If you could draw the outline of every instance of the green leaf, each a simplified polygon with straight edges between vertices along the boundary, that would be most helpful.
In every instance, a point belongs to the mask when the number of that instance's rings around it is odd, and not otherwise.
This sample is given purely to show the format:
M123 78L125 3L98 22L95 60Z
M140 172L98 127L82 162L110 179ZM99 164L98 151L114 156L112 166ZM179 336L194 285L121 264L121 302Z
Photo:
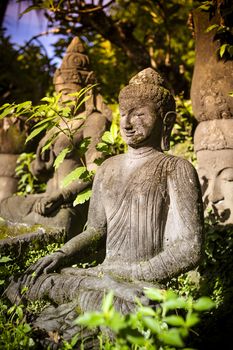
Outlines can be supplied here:
M233 45L229 45L227 49L227 50L231 57L233 57Z
M143 317L142 322L143 320L144 325L154 333L159 334L161 332L161 328L159 322L155 319L151 317Z
M22 307L18 306L16 309L16 311L15 311L19 319L22 320L23 316L23 312Z
M5 282L5 280L0 280L0 285L3 285Z
M90 327L96 327L104 324L105 322L104 318L102 314L103 313L95 312L88 312L83 315L79 316L74 322L76 324L82 325Z
M164 299L164 295L165 297L164 291L160 290L161 289L148 288L144 288L144 292L147 297L152 300L159 301L163 301Z
M5 108L1 114L0 115L0 119L2 119L8 115L13 114L14 112L14 106L10 106L6 108Z
M144 306L140 307L138 311L140 314L140 315L147 316L155 316L156 314L156 312L150 307L149 307Z
M53 165L55 169L56 171L60 165L61 165L65 158L67 154L71 152L71 150L68 146L67 148L64 148L58 155L55 160Z
M117 138L118 134L118 128L117 124L113 122L110 128L110 131L112 135L114 140Z
M174 315L170 315L172 316L168 316L163 319L166 323L172 326L185 326L185 320L180 316Z
M176 299L172 299L168 300L165 302L164 302L162 306L168 310L173 310L179 308L185 308L187 303L186 302L183 298L178 298Z
M23 110L25 111L26 110L30 108L31 108L32 104L32 102L30 101L26 101L22 103L17 105L16 112L18 113Z
M44 130L48 127L48 123L43 124L41 127L38 128L35 128L29 135L26 140L26 143L30 141L32 139L38 135Z
M106 313L109 311L113 304L113 297L114 295L112 291L111 291L105 296L104 297L102 307L103 312Z
M107 142L105 143L113 145L115 141L115 140L111 132L110 131L106 131L102 137L102 141Z
M132 334L127 334L126 337L128 341L132 344L139 345L137 346L141 346L145 345L146 340L145 340L144 336L141 335L138 331L134 330L130 330L130 333Z
M223 44L220 48L220 49L219 53L221 58L222 58L228 46L228 44Z
M124 329L126 324L125 321L124 317L119 313L116 311L115 310L111 318L108 322L108 325L114 332L118 332L119 330Z
M74 181L78 179L80 179L81 175L85 173L86 171L87 173L87 168L85 167L79 167L75 169L71 172L64 178L62 182L62 186L65 187L72 183Z
M88 149L88 147L91 142L91 137L87 137L83 139L80 143L78 147L79 149L79 153L81 153L81 155L85 153Z
M54 141L58 134L60 134L60 131L59 131L55 133L54 133L52 137L46 141L45 145L42 147L41 153L45 152L46 150L50 148L50 147Z
M167 345L171 345L179 347L183 347L184 345L184 343L182 339L178 329L169 329L168 331L161 333L158 335L160 339L161 340Z
M206 33L207 33L213 30L214 29L219 27L219 25L218 24L214 24L210 26L206 29Z
M200 298L199 298L193 306L196 311L206 311L211 309L215 307L216 306L214 301L213 301L208 297L202 297Z
M90 199L92 191L91 188L87 188L85 189L77 195L77 196L74 202L73 203L74 207L75 206L79 204L82 204Z
M0 263L5 263L13 260L11 258L7 256L2 256L4 257L0 257Z
M190 314L188 313L186 317L186 321L185 322L187 327L191 327L197 324L198 322L199 324L200 319L196 313L192 313Z

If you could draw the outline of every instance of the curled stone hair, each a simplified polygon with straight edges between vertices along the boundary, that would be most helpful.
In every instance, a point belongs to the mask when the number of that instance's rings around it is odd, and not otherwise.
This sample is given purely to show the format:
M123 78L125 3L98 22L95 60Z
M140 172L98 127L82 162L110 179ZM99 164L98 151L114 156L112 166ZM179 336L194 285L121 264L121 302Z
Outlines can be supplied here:
M170 91L166 89L165 84L163 79L156 71L151 68L146 68L140 72L136 75L130 80L129 85L126 86L120 91L119 98L120 107L129 109L144 105L147 103L152 103L154 106L156 111L160 114L161 118L164 118L168 112L175 111L175 101Z

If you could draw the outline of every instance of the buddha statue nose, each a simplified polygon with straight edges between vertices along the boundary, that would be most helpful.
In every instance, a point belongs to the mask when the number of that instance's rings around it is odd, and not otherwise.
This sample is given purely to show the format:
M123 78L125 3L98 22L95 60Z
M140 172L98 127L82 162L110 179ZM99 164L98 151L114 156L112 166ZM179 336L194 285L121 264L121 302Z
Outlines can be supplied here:
M221 188L221 183L219 183L219 181L215 179L216 180L210 181L213 182L209 184L209 188L208 195L209 202L215 205L224 200L224 196L222 191Z

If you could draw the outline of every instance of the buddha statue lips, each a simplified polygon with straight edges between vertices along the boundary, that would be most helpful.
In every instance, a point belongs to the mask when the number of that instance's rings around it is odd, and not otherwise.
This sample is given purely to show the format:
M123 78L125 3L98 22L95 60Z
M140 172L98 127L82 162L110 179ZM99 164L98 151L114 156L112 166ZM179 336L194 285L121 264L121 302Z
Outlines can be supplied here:
M128 144L128 152L107 159L99 168L94 179L92 197L90 203L86 230L66 243L60 250L39 260L27 270L24 276L9 286L6 292L12 302L19 301L21 297L20 292L23 286L29 287L24 297L30 300L48 298L55 306L44 310L35 322L35 325L48 331L55 330L66 340L79 330L71 321L77 316L75 311L98 310L101 306L103 295L112 289L115 295L114 307L125 315L136 308L135 297L139 298L144 305L148 302L143 295L144 287L161 286L169 279L195 267L198 263L201 255L203 220L201 194L196 171L188 161L165 154L161 151L168 148L170 133L175 119L175 103L171 94L164 86L162 78L152 69L148 68L137 74L120 93L121 129ZM104 261L95 267L86 269L70 267L83 256L87 257L89 251L95 250L103 239L106 243L106 255Z

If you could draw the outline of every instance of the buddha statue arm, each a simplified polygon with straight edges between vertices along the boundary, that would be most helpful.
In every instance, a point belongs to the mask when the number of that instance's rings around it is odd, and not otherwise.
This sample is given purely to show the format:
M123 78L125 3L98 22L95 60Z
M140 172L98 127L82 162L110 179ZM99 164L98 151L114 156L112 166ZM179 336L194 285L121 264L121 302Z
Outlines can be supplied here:
M39 260L27 270L24 282L27 285L33 283L35 279L43 273L47 273L59 270L60 268L71 265L79 261L80 257L84 257L88 255L88 250L95 249L100 241L103 240L106 234L106 217L104 208L102 204L101 195L102 172L100 168L95 177L93 185L93 194L90 203L89 209L87 229L83 232L70 240L60 249L58 251ZM27 276L32 274L34 275L28 281Z

